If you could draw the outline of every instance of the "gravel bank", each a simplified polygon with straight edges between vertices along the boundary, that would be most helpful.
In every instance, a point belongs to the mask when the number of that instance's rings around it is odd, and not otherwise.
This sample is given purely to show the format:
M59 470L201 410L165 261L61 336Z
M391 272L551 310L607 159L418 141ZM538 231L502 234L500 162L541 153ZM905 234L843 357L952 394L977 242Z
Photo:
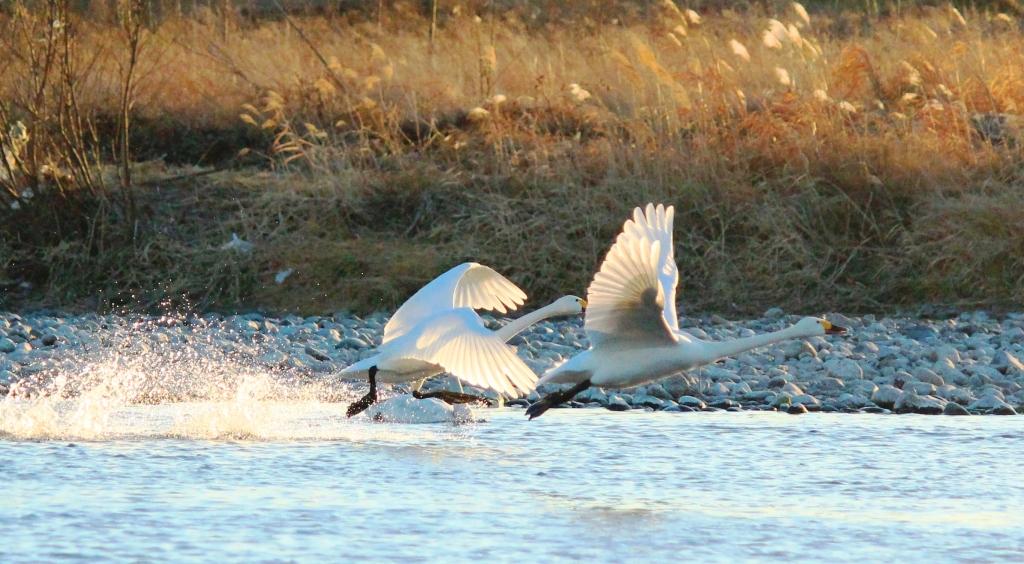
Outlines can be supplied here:
M703 410L776 410L797 413L816 411L947 414L1016 414L1024 411L1024 314L991 315L985 312L970 312L942 320L890 317L829 315L832 320L851 329L849 336L790 341L771 346L653 384L625 390L587 389L570 407L604 407L611 410L644 409L685 412ZM138 401L163 401L196 396L196 386L182 386L179 380L217 380L219 389L228 388L241 372L270 375L283 386L295 382L323 384L327 399L344 402L364 392L361 382L338 382L331 374L371 353L378 343L387 315L360 317L340 313L332 316L271 318L256 314L229 316L210 314L194 318L25 315L0 313L0 395L29 396L51 392L74 393L76 382L96 377L100 366L112 367ZM527 364L540 373L588 346L580 318L543 322L511 341ZM758 319L732 321L716 315L684 320L685 329L703 339L730 339L778 329L799 319L774 308ZM442 377L427 387L452 387L454 383ZM536 392L511 404L522 406L538 397Z

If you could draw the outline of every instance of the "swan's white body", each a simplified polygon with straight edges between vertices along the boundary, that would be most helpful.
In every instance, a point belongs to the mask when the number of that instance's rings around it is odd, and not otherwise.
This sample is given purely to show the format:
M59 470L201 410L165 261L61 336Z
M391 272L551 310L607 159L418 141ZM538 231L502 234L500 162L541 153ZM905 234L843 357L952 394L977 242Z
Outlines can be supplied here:
M450 405L440 400L432 398L418 399L409 394L403 394L372 405L366 410L366 414L369 419L388 423L419 424L426 423L467 423L473 421L472 409L463 404Z
M582 312L583 301L575 296L566 296L545 307L510 322L496 331L489 330L474 309L489 309L504 313L515 309L525 301L526 294L511 282L490 268L474 263L465 263L451 269L423 287L400 307L385 326L383 341L376 354L351 365L340 373L345 376L367 377L370 367L377 367L376 380L385 383L421 382L426 378L446 372L471 385L492 390L506 396L518 397L534 389L537 377L506 342L521 331L548 317Z
M581 383L588 380L592 386L620 388L640 385L689 369L708 364L753 348L792 338L806 337L842 331L825 320L809 317L784 330L726 342L710 342L699 339L679 329L675 305L675 290L678 279L678 270L674 260L672 236L674 208L648 204L646 211L636 208L632 219L626 221L620 234L606 257L588 290L585 329L592 347L548 372L540 379L539 384L556 383Z

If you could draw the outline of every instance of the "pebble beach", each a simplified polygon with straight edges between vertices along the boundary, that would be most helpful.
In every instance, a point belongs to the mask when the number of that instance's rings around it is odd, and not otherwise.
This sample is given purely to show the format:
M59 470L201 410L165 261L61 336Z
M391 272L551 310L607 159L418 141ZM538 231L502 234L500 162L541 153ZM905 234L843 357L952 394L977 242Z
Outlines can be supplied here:
M743 411L908 413L958 415L1014 415L1024 410L1024 313L992 314L977 310L942 319L828 315L829 320L849 328L849 334L784 342L648 385L622 390L591 388L563 407L678 412L709 411ZM0 314L0 394L16 397L40 396L59 388L66 396L77 380L96 375L96 367L118 361L122 367L141 367L147 381L161 390L151 401L175 400L175 388L185 395L195 392L195 379L229 379L240 371L270 375L283 389L294 383L320 384L333 401L350 401L365 392L365 381L341 381L335 374L347 365L371 354L379 342L388 314L266 317L260 314L230 315L208 314L194 317L80 316ZM579 317L542 322L509 342L538 375L589 346ZM715 315L682 319L682 329L703 340L731 339L782 328L800 318L775 308L756 319L731 320ZM551 389L543 387L526 397L510 400L507 405L524 407ZM426 389L453 388L458 384L443 376L428 383ZM181 372L189 372L190 386L175 386ZM385 397L406 391L401 385L385 390ZM494 328L507 320L486 317Z

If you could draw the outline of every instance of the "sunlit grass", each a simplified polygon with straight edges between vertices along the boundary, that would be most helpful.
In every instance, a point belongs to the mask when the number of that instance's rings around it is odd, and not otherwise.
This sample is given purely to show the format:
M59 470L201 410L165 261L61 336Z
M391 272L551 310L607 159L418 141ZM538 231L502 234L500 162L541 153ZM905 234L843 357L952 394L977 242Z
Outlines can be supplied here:
M432 40L429 19L413 8L392 7L378 19L295 16L257 22L195 17L169 18L150 30L143 50L134 110L140 157L186 162L243 162L261 167L206 177L190 188L218 213L204 213L186 230L168 229L167 216L155 212L143 230L146 244L111 250L118 264L130 264L138 292L165 287L224 306L269 304L276 308L386 307L457 259L479 259L507 272L537 298L582 291L629 209L653 199L677 204L677 248L686 301L701 308L756 310L778 302L794 308L867 308L926 302L1012 304L1024 298L1024 194L1021 190L1021 109L1024 102L1024 37L1016 14L942 7L909 9L886 17L777 3L775 12L711 10L700 13L667 2L639 12L634 5L608 1L598 17L579 12L560 20L532 18L530 9L494 13L444 5ZM120 62L115 28L89 19L80 23L81 54L91 61L83 102L101 118L117 107ZM75 279L89 245L48 252L41 261L52 300L71 299L115 283L99 269ZM230 271L219 292L203 287L218 257L181 262L181 256L204 257L233 231L258 244L249 263ZM270 282L278 268L297 269L287 285ZM154 210L176 205L148 192ZM213 139L187 135L195 129L214 131ZM17 82L4 83L0 96L11 96ZM3 62L17 75L17 59Z

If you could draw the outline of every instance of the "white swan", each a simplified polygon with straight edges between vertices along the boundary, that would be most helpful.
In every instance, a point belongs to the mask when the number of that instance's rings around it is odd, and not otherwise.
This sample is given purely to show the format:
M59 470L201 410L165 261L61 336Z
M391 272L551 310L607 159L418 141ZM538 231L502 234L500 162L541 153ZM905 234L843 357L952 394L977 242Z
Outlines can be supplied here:
M489 330L473 309L487 309L504 313L515 309L525 301L526 295L521 289L491 268L475 263L464 263L451 269L424 286L400 307L385 326L382 344L375 355L351 365L340 372L346 376L364 376L369 380L370 392L350 406L347 413L350 417L364 410L376 401L376 385L378 381L386 383L417 382L413 387L416 397L439 397L453 401L465 401L478 398L447 392L420 395L417 390L426 378L446 372L467 383L516 398L533 389L538 378L505 342L530 326L549 317L582 313L587 303L576 296L565 296L542 308L510 322L496 331Z
M783 330L730 341L716 342L703 341L679 329L675 304L675 290L678 279L678 270L674 260L672 233L674 207L648 204L645 212L636 207L632 220L627 220L588 289L588 305L584 327L592 347L546 373L538 383L575 383L574 387L566 391L549 394L529 407L526 413L532 419L554 406L567 401L590 386L621 388L639 385L751 349L787 339L841 333L847 330L822 319L808 317Z

